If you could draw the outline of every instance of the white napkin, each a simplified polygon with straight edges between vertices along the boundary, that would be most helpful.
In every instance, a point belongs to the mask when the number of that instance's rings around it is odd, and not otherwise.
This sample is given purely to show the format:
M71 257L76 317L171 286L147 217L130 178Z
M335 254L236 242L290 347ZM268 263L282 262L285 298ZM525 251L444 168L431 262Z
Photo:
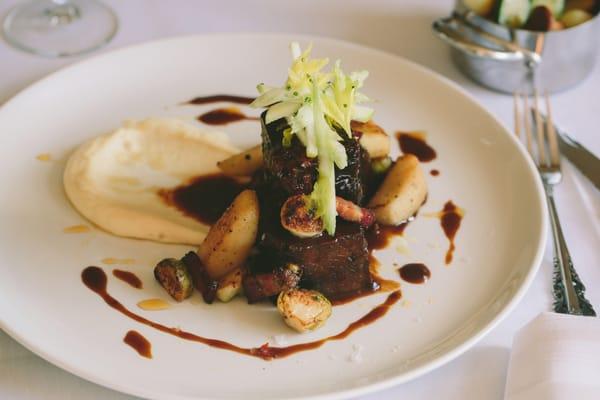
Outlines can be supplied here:
M505 395L505 400L600 400L600 318L586 317L552 313L542 313L520 331L514 339L508 371Z

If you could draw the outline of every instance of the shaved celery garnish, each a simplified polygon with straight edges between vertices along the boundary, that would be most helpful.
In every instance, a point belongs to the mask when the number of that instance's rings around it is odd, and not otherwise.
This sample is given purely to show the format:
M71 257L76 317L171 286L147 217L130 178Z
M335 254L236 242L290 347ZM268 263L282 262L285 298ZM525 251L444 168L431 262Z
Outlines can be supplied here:
M306 155L311 158L318 157L318 177L311 195L318 215L322 218L325 230L331 235L335 234L336 220L335 166L343 170L347 164L347 156L338 129L352 139L350 124L353 119L366 123L371 117L374 110L356 104L369 101L368 97L357 91L363 84L368 75L367 71L354 72L348 75L343 72L338 60L330 72L321 71L328 63L328 59L310 59L311 45L302 52L298 43L294 42L290 44L293 60L288 72L288 77L283 87L272 87L261 84L257 86L259 95L250 106L268 108L265 120L267 124L282 118L286 119L289 129L284 132L283 146L290 146L294 134L306 148Z
M347 165L347 155L343 146L339 141L339 136L335 131L327 122L323 112L322 97L321 92L316 83L313 83L313 100L314 130L318 155L318 176L317 181L314 186L311 198L316 206L317 214L323 221L324 229L331 235L335 234L337 212L336 208L335 175L334 164L343 170Z

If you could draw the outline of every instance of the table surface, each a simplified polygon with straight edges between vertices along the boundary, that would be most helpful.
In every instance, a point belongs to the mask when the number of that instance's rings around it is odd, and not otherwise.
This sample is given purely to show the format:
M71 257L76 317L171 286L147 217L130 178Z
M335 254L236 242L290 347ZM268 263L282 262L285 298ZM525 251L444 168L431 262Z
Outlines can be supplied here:
M121 25L115 38L103 51L164 37L204 32L292 32L334 37L385 50L421 64L457 82L494 113L508 126L512 126L512 97L491 92L470 82L450 63L447 46L434 37L430 27L433 20L448 14L454 2L450 0L370 0L323 1L313 0L292 3L278 0L237 1L233 0L210 1L176 0L105 0L119 15ZM363 398L368 399L502 399L512 339L515 332L538 314L551 308L551 253L549 244L540 270L527 294L508 318L469 351L446 365L413 381ZM34 355L0 330L0 398L16 400L42 399L135 399L88 382L64 371ZM600 309L600 256L596 249L600 247L600 193L577 171L566 162L564 181L556 191L557 201L565 232L577 270L588 288L589 300ZM600 87L600 64L590 77L576 88L553 96L554 120L595 153L600 155L600 136L594 123L600 112L600 102L597 94ZM49 59L23 53L0 41L0 104L43 76L84 57ZM0 3L0 17L4 16L17 0L7 0Z

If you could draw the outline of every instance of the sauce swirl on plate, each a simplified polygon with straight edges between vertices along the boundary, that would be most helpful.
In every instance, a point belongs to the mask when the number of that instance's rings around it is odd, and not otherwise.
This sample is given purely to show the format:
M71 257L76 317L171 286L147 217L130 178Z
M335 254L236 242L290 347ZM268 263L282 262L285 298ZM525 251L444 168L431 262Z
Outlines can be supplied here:
M131 319L160 331L185 340L201 343L213 347L267 360L289 356L293 354L317 348L328 342L346 338L353 332L374 322L384 316L392 305L399 301L402 293L398 290L389 294L384 302L375 307L362 317L351 323L340 333L319 340L283 347L273 347L267 344L253 348L244 348L222 340L209 338L176 328L166 326L148 319L131 311L115 298L110 295L107 290L107 276L103 269L96 266L89 266L82 271L81 278L85 286L102 298L107 305Z
M223 125L244 120L259 120L259 117L253 117L245 115L241 110L235 107L231 107L227 108L218 108L204 113L198 116L198 120L208 125Z
M197 97L183 104L197 105L201 105L219 102L227 102L241 104L249 104L256 98L243 96L220 94L207 96Z
M210 225L215 223L239 193L245 189L246 185L233 178L219 173L196 177L187 184L182 185L172 189L163 189L159 190L159 194L167 204L174 206L186 215L194 218L203 223Z
M387 226L375 224L367 231L365 235L367 240L369 250L372 252L374 250L378 250L386 248L387 246L395 236L402 236L409 222L405 222L401 224L396 226Z

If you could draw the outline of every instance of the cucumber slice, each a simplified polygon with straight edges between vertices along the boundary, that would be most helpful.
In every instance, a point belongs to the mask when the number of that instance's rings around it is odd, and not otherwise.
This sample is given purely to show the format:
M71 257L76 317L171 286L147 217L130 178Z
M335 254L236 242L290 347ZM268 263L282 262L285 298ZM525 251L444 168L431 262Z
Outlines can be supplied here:
M513 28L520 28L527 20L531 9L530 0L500 0L498 12L498 23Z
M532 0L531 5L532 9L538 6L545 6L552 11L553 16L558 19L562 14L565 7L565 0Z

